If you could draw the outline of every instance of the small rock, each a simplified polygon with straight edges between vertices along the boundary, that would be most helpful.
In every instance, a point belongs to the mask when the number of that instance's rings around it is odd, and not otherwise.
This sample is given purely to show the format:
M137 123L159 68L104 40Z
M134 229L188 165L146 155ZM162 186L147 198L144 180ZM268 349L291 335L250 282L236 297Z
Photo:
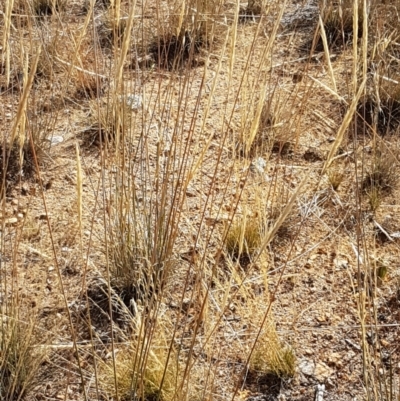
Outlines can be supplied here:
M64 140L65 139L61 136L51 136L51 137L47 139L50 141L51 145L56 145L63 142Z
M30 188L28 184L27 183L23 183L21 189L22 196L23 195L27 195L29 194L29 190Z
M300 362L298 366L300 370L304 375L311 376L314 374L315 368L316 367L314 362L305 359L305 360L300 361Z
M142 105L142 97L139 95L131 94L129 94L125 96L120 96L120 101L125 103L131 110L138 110Z
M259 157L253 161L250 167L251 170L255 172L257 172L261 174L264 173L265 168L267 164L267 162L261 157Z
M5 225L7 226L16 224L18 222L18 218L14 217L10 218L9 218L5 220Z
M315 367L314 374L314 375L317 380L322 382L332 375L333 371L327 365L322 362L318 362Z
M331 366L335 366L339 368L342 367L342 358L340 354L336 352L332 352L328 358L328 364Z

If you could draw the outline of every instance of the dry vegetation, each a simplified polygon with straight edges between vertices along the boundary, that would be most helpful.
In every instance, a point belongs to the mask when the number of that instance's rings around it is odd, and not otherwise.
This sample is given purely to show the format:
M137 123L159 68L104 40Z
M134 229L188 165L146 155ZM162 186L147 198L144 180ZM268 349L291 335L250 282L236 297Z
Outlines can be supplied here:
M131 1L119 0L8 0L0 4L0 120L2 136L0 147L0 399L5 400L144 400L148 401L275 400L400 400L400 212L399 159L400 135L400 1L263 0L235 1L215 0Z

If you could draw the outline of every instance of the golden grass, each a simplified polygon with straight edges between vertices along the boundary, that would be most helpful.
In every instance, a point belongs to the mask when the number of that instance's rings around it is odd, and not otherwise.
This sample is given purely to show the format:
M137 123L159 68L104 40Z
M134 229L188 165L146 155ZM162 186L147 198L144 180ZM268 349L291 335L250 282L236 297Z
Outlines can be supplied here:
M13 306L6 314L6 310L3 306L2 311L2 323L0 331L0 395L3 400L8 401L19 399L30 395L34 389L40 382L40 372L41 366L48 356L48 349L46 346L49 339L37 330L37 316L24 319L26 321L18 320L19 314Z
M79 394L89 399L95 391L105 398L160 400L234 398L240 378L237 370L248 369L285 378L295 376L297 351L302 356L302 350L285 345L285 333L296 336L309 312L305 290L296 288L295 318L288 316L279 335L272 323L274 312L282 312L275 298L288 296L281 288L286 275L299 277L299 284L317 272L320 257L328 270L340 253L351 268L359 269L358 312L351 322L360 326L365 388L377 386L373 357L366 339L367 325L379 314L366 309L367 302L377 305L360 276L367 263L353 261L355 250L367 261L371 252L386 252L373 246L365 229L357 193L366 194L377 219L397 189L394 180L398 160L381 151L369 158L367 136L346 144L345 137L360 112L360 99L373 93L373 108L393 104L390 115L396 117L400 91L367 73L371 60L389 59L382 35L374 50L368 43L374 37L366 31L366 10L343 1L341 7L323 10L320 23L325 60L301 66L295 59L286 64L285 52L290 52L297 38L280 35L280 21L289 2L276 2L267 8L264 1L249 1L246 13L257 15L254 25L238 26L240 6L217 1L185 1L153 7L115 0L102 7L89 7L87 16L61 20L57 12L70 12L51 1L39 9L22 7L29 17L20 34L12 28L10 12L7 8L2 42L25 44L24 34L43 44L42 54L36 53L22 66L24 82L18 95L9 90L7 104L16 105L8 121L10 129L2 150L3 184L8 178L4 155L13 151L11 160L19 160L28 143L33 149L30 162L35 168L40 197L28 194L32 205L23 222L9 228L2 222L1 238L7 269L1 272L8 293L21 291L23 276L36 291L45 291L64 323L55 324L61 339L75 352L56 369L61 378L57 398L71 383L65 372L72 372ZM24 352L39 341L14 323L1 334L7 347L15 349L16 360L2 359L3 389L14 398L31 390L43 355ZM66 135L67 146L60 151L49 146L50 169L56 165L56 193L42 185L43 165L36 163L41 141L49 132ZM105 300L100 317L91 315L86 285L89 276L103 276ZM33 131L32 104L46 96L61 99L62 109L49 112L49 121ZM315 83L348 107L346 116L323 113ZM318 200L320 184L325 173L338 201L334 208ZM339 62L332 57L332 43L344 43L353 36L353 55L344 52ZM303 156L307 147L319 146L326 157L323 163L308 163ZM79 267L73 275L60 269L59 263L68 264L70 250L78 254ZM80 150L75 141L77 132L85 131L88 143L99 142L106 146ZM14 245L14 234L25 246L34 241L39 251L31 258ZM1 67L8 82L12 65L11 51L7 44ZM138 53L151 59L152 69L131 69ZM256 175L249 167L253 158L262 156L264 171ZM354 149L338 155L346 160L342 171L333 164L343 144ZM146 101L134 111L126 100L133 92ZM395 65L376 73L395 80ZM313 113L329 127L329 132L314 127ZM354 206L354 226L340 231ZM17 322L18 312L1 313L6 322ZM32 267L35 277L46 277L46 284L36 283L27 273ZM387 285L392 277L377 269L376 276ZM9 214L10 198L2 196L4 216ZM371 118L371 143L376 148L375 123ZM58 225L65 213L74 224ZM297 68L302 68L300 81L291 80ZM362 25L364 34L361 43L354 39ZM22 180L20 163L11 174ZM12 199L19 195L19 187L12 185ZM285 228L297 235L278 236ZM101 81L107 74L109 85L103 89ZM231 151L239 137L240 152ZM285 147L290 147L290 157L284 158ZM332 245L332 258L324 257ZM276 42L287 46L276 51ZM71 96L71 81L77 92ZM293 217L302 214L301 224ZM269 283L274 291L269 298ZM45 31L49 37L38 39ZM334 272L342 278L340 268Z
M260 222L255 218L243 218L233 223L228 232L225 244L228 253L232 258L239 259L243 257L251 258L260 246L262 239L262 227L260 227Z

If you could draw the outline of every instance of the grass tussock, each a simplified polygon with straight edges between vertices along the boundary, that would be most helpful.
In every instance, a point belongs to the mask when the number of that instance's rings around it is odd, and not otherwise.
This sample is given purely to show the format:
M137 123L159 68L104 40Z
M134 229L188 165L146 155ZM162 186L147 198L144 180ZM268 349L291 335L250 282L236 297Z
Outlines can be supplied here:
M46 138L44 133L36 129L32 133L32 143L31 142L30 138L21 138L22 144L18 138L11 144L6 143L0 144L0 198L6 194L16 185L22 181L33 177L36 171L36 166L35 157L39 165L41 165L45 158L46 152L49 148L50 144Z
M124 37L127 33L127 20L123 18L116 19L113 8L109 8L104 14L100 20L97 26L97 36L99 43L102 48L109 49L115 46L120 47L124 39Z
M377 89L373 91L361 101L357 111L360 121L358 124L361 130L364 131L371 132L371 128L376 130L381 136L397 134L400 132L400 83L396 80L386 77L382 77L376 81L375 88ZM366 130L363 128L367 126Z
M337 191L340 185L343 181L345 178L345 173L335 168L331 167L327 172L327 175L329 183L333 189L333 190Z
M107 394L116 396L117 393L120 400L124 400L139 399L147 401L152 401L156 400L165 401L171 401L176 390L175 387L177 382L176 355L174 349L170 350L168 344L165 340L161 331L163 330L160 326L154 334L152 342L150 343L147 336L137 335L129 341L129 346L118 349L114 362L110 359L100 361L99 381L103 390ZM139 330L143 330L144 327L137 326Z
M46 346L47 338L37 330L37 322L32 318L28 318L23 321L18 319L18 313L14 312L9 316L2 314L2 323L0 331L0 393L2 400L8 401L22 399L30 395L34 389L40 382L40 369L48 354Z
M51 15L57 12L65 11L65 10L67 6L67 0L31 0L32 5L32 9L33 9L35 14L39 16Z
M384 148L383 150L376 150L371 166L362 183L362 189L367 193L377 190L380 194L389 193L393 190L397 183L396 174L397 160L393 153L388 149Z
M250 360L250 369L256 371L265 375L272 374L272 375L284 378L289 378L294 376L296 367L296 357L294 351L290 346L284 345L280 342L274 329L270 328L260 338L256 345Z
M86 145L98 144L106 142L112 142L117 139L117 135L122 134L128 130L131 125L132 119L132 108L127 103L124 98L120 98L114 100L114 107L113 102L107 103L102 99L90 101L88 114L87 125L83 133L83 140ZM96 86L96 90L93 86L91 89L97 91L98 81L94 82L90 81Z
M252 257L258 249L262 241L262 227L259 220L253 217L239 219L231 225L228 231L225 244L228 255L234 259L242 259L251 260Z
M341 2L328 1L320 2L320 12L323 23L328 46L331 48L343 46L349 43L353 38L353 1L346 0ZM361 6L362 2L359 1L358 24L358 31L356 35L356 41L362 34L362 17L363 15ZM321 38L316 46L322 50L322 39Z
M196 56L200 53L202 48L206 45L205 38L195 33L195 35L189 31L181 31L178 35L172 34L160 38L150 46L149 53L154 61L154 64L160 68L169 70L180 69L186 65L190 65L194 66L200 64Z

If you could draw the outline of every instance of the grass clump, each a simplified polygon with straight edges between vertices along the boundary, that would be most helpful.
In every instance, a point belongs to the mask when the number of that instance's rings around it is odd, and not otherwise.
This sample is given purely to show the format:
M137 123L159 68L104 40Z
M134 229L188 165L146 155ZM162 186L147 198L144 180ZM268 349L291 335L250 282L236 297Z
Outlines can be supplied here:
M129 341L129 345L118 351L114 360L100 361L100 369L99 374L101 386L108 395L115 395L117 391L120 400L171 401L174 394L176 383L176 357L174 348L169 350L169 346L166 342L161 331L161 325L157 328L153 327L154 333L150 334L136 336ZM143 325L139 317L137 317L136 324L138 331L143 330ZM149 340L151 336L154 340Z
M328 180L330 184L335 191L339 188L340 185L343 181L345 177L345 174L342 172L335 169L329 169L327 173Z
M126 31L127 25L126 19L122 18L116 20L112 8L109 8L100 21L97 27L97 32L99 43L102 48L109 49L116 45L118 48L122 44L124 37L127 33Z
M67 4L67 0L31 0L31 5L33 10L36 15L41 16L52 15L56 12L64 11L66 8Z
M202 35L185 30L180 32L178 35L170 34L160 38L150 46L149 52L156 65L160 68L170 70L179 69L187 65L195 65L196 61L195 56L200 53L201 49L206 44L205 39Z
M353 38L353 1L346 0L337 4L333 1L329 1L320 3L320 11L328 45L331 48L342 46L350 42ZM360 3L359 11L357 39L362 36L362 9ZM320 38L317 44L317 50L322 49L322 38Z
M367 193L371 193L374 197L381 193L388 193L392 191L396 184L397 180L395 171L397 161L393 154L385 149L383 150L377 150L375 154L373 162L362 183L362 189ZM378 193L374 192L376 189Z
M3 142L0 146L0 198L6 194L17 184L21 181L33 177L36 171L35 162L35 156L40 166L42 162L45 154L50 145L42 131L36 129L32 131L34 149L33 150L29 138L17 138L11 143Z
M358 114L361 119L363 126L366 122L369 127L376 128L377 132L382 136L397 133L399 132L400 120L400 85L397 80L391 80L394 82L386 82L384 78L378 80L376 92L368 95L364 98L358 107Z
M293 377L295 373L296 363L296 357L294 351L291 347L281 344L275 332L270 328L268 332L261 337L256 345L250 360L250 369L263 374L271 374L278 377L287 378Z
M114 141L119 133L122 133L130 127L132 120L132 110L122 96L121 98L109 103L94 99L89 104L88 123L83 133L83 140L87 145L98 144L103 142Z
M47 353L43 336L38 334L36 322L33 319L19 320L17 311L13 310L10 317L2 313L2 323L0 331L0 391L1 399L7 401L21 399L29 395L36 385L40 384L39 375L40 369L47 356Z
M381 204L382 202L382 195L380 189L376 187L374 187L369 189L366 193L370 209L372 212L376 212Z
M262 238L262 232L259 221L254 217L252 218L241 218L232 224L228 231L225 244L228 255L234 259L243 259L250 260L261 244Z

